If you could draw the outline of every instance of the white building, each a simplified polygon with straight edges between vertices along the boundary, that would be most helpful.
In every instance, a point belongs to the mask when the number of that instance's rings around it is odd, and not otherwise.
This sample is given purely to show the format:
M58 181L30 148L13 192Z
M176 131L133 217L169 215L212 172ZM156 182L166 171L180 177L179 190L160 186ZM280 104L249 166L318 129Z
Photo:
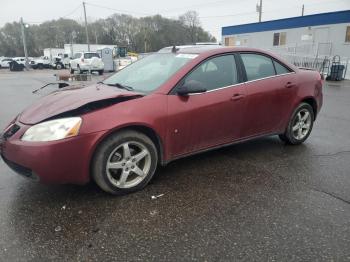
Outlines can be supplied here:
M227 46L243 46L260 48L271 51L278 54L293 63L300 64L295 60L311 61L322 60L327 56L331 61L333 56L339 55L343 64L347 65L350 57L350 10L342 11L303 16L269 21L264 22L222 27L222 42Z

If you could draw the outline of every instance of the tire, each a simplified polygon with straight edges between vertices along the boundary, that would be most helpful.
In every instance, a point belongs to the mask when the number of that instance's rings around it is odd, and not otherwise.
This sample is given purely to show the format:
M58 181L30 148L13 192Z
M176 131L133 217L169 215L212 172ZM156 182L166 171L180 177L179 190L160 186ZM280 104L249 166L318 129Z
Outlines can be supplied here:
M143 134L132 130L128 130L115 133L106 139L98 146L91 163L91 174L93 179L100 188L106 192L116 195L121 195L134 192L140 190L146 186L152 178L156 170L158 162L158 156L156 147L150 138Z
M315 117L313 109L309 104L305 103L301 103L294 111L284 134L280 134L279 137L280 139L288 144L294 145L298 145L304 142L309 136L312 130Z
M41 70L44 68L43 64L38 64L37 68Z
M58 63L56 66L57 71L58 70L60 70L64 67L62 65Z
M103 75L104 71L105 70L99 70L98 73L99 75Z
M77 70L78 74L82 74L82 70L81 70L79 65L77 65Z
M74 68L73 70L70 66L70 74L74 74Z

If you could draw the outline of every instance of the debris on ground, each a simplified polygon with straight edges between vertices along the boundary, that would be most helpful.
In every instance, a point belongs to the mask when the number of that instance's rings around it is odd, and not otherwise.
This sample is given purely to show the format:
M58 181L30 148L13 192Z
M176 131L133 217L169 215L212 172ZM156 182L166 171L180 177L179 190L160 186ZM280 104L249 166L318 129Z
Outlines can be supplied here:
M61 226L57 226L55 229L55 232L60 232L62 230Z
M159 198L163 196L164 196L164 194L160 194L158 195L154 196L156 195L151 196L151 199L154 200Z

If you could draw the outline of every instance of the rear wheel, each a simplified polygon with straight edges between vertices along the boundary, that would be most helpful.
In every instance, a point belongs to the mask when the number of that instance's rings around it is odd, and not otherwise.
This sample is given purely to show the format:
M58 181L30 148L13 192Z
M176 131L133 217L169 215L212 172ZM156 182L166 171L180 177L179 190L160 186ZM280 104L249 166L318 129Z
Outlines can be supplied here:
M98 71L99 75L103 75L104 71L105 70L100 70Z
M281 140L289 144L296 145L303 143L309 136L313 128L314 116L313 108L309 104L305 103L301 103L295 110L290 120L287 128L284 134L280 134L279 136Z
M92 163L92 177L100 188L107 192L120 195L133 192L141 189L146 186L153 176L157 167L158 157L156 148L153 142L144 134L130 130L119 132L106 139L98 148L95 153Z

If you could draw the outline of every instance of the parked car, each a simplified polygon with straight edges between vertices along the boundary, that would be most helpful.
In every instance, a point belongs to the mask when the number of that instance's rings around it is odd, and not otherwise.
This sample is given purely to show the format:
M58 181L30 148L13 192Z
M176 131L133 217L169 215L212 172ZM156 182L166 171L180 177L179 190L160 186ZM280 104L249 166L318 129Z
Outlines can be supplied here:
M86 72L97 72L101 75L103 74L104 70L104 64L101 59L98 53L94 52L79 52L75 54L73 58L70 62L70 72L73 73L76 71L80 74Z
M3 58L0 62L0 69L3 68L9 68L10 66L10 64L9 63L13 60L10 58Z
M47 56L42 56L42 57L35 59L34 58L31 62L30 60L30 66L34 69L39 69L50 68L51 64L51 61L49 57Z
M248 48L232 48L208 46L182 47L166 49L146 57L132 64L101 82L84 88L68 87L42 98L17 116L6 128L2 136L1 155L6 163L15 171L27 177L40 180L44 183L67 183L84 184L93 179L104 191L114 194L123 194L133 192L142 188L152 179L158 165L164 165L179 158L263 136L278 135L286 143L296 145L303 143L310 134L315 120L321 109L323 99L322 90L323 80L318 72L297 68L264 51Z

